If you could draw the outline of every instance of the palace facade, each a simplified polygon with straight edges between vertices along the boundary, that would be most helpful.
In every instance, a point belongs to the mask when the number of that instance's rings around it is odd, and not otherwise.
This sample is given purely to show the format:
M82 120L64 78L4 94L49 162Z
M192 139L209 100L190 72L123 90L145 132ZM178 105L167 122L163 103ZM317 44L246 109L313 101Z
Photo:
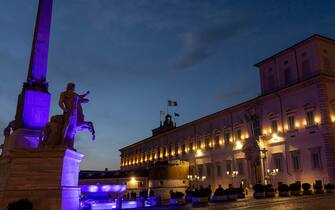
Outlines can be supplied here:
M314 183L320 179L323 183L335 182L335 40L318 35L314 35L256 64L260 74L261 96L177 127L172 123L171 116L167 115L164 124L153 130L152 136L120 149L121 155L121 171L127 171L154 168L157 163L163 161L183 160L189 163L188 175L179 180L187 180L205 185L210 184L214 187L221 184L225 187L232 183L236 186L240 184L273 183L283 182L288 184L296 181Z

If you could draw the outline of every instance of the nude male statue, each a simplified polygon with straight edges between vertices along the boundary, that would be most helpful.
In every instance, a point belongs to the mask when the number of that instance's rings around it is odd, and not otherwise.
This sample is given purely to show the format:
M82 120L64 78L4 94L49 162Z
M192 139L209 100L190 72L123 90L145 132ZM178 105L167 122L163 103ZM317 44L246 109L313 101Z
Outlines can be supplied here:
M91 92L87 91L85 94L81 95L75 93L75 84L73 83L68 83L67 86L66 91L62 92L59 99L59 105L62 110L63 110L64 122L64 126L62 131L64 144L73 149L73 145L74 137L76 133L78 128L84 121L84 117L81 105L81 103L87 103L89 100L85 97ZM94 140L94 134L93 123L92 125L93 133L91 130Z

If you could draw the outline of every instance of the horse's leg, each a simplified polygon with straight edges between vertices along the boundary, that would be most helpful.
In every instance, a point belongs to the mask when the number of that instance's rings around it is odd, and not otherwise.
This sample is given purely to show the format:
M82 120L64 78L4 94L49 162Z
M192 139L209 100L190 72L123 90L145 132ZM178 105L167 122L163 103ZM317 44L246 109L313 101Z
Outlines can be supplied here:
M95 138L95 131L94 126L92 122L88 122L89 127L90 125L90 130L92 134L92 139L94 142Z

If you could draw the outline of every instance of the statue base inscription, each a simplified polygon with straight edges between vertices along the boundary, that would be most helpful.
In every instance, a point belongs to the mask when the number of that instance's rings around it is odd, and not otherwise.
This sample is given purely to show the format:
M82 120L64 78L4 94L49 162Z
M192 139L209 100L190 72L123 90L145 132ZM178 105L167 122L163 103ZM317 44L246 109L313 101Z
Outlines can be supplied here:
M82 159L83 155L74 151L62 148L57 148L49 149L45 148L43 149L32 149L34 150L22 149L10 150L7 155L0 158L0 209L7 209L8 204L23 199L28 199L33 205L33 210L79 210L79 204L80 190L78 186L79 166Z

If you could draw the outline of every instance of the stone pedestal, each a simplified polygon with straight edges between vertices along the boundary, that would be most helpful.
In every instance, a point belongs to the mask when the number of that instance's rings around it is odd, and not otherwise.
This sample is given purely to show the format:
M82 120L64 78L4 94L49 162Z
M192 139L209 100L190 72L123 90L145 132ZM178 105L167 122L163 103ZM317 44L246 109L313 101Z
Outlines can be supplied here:
M11 135L6 138L5 137L4 146L4 155L7 155L9 151L17 149L34 149L38 147L39 143L40 130L34 129L30 129L18 128L20 129L15 130Z
M83 155L74 151L61 148L59 149L19 149L8 151L8 154L0 159L0 209L6 209L9 203L25 198L32 202L34 210L79 210L79 204L80 190L78 186L79 166L82 159Z

